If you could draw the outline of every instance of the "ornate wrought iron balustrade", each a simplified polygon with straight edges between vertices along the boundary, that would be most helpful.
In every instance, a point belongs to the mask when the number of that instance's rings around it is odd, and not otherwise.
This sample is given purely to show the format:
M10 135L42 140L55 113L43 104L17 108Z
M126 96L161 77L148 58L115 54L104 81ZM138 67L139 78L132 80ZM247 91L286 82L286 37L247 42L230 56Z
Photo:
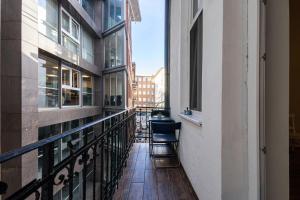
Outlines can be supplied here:
M87 124L58 135L53 136L0 155L1 172L0 191L2 199L77 199L111 199L122 174L122 170L126 163L130 148L135 139L136 114L134 109L132 110L126 110L102 119ZM58 160L57 155L57 144L64 141L67 145L64 150L67 156ZM81 140L80 145L74 141ZM36 167L39 163L40 167Z

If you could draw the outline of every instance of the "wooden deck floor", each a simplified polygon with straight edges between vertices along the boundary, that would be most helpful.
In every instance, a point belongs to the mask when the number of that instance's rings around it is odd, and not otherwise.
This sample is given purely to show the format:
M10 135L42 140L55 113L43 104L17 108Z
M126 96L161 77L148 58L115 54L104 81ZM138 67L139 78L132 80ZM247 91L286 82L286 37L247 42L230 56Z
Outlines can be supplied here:
M122 199L123 200L175 200L179 199L184 200L196 200L198 199L195 195L193 190L182 168L159 168L155 169L152 161L149 155L148 148L148 144L142 143L135 143L133 146L129 157L127 166L124 170L123 175L119 183L119 186L115 193L114 198L116 200Z

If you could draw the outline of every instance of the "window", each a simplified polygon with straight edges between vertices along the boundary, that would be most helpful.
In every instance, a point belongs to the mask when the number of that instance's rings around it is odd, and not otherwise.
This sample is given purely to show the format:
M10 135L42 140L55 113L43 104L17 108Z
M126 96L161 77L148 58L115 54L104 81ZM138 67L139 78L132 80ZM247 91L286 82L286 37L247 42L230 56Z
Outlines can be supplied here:
M51 108L58 107L59 105L59 70L58 63L57 61L44 56L40 56L39 60L39 64L38 73L39 74L38 78L39 96L38 95L39 108Z
M79 71L72 69L64 65L65 66L62 66L61 74L62 78L61 77L62 83L62 105L65 106L79 106L80 104L80 75Z
M193 10L193 17L195 17L195 16L198 11L198 0L193 0L193 6L192 4Z
M84 9L89 15L93 20L94 18L94 0L81 0L81 4Z
M67 12L62 9L61 14L61 21L62 39L62 45L71 51L76 54L78 54L79 50L80 30L80 26Z
M202 49L203 23L202 25L203 19L203 14L201 13L193 25L191 30L190 33L190 109L198 111L202 111Z
M124 65L125 63L125 34L124 29L121 29L121 30L117 32L112 34L105 38L105 67L108 68Z
M124 81L125 77L124 76L124 72L116 72L118 73L113 73L105 76L104 81L105 79L105 95L104 93L105 98L104 102L105 106L123 106L125 105L124 98Z
M38 22L39 32L41 33L50 39L56 42L58 42L58 4L56 0L38 0Z
M111 28L119 23L124 20L124 0L105 0L104 9L104 29L106 30L110 28Z
M86 31L82 30L82 58L93 64L94 64L94 48L93 39Z
M84 74L83 76L82 74L82 90L83 102L83 106L92 106L93 104L93 87L92 76Z

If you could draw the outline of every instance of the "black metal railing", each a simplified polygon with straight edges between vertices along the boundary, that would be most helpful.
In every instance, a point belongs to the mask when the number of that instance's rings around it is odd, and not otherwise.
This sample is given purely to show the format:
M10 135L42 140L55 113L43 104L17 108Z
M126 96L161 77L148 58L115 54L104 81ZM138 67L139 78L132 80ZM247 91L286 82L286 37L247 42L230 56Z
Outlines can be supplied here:
M135 138L136 114L135 109L123 111L76 128L58 135L53 136L0 155L1 173L0 189L1 199L67 199L111 199L122 174L122 170L125 165L132 144ZM68 156L64 159L58 162L56 158L57 144L63 140L67 141ZM80 146L74 144L74 137L78 140L78 136L73 137L80 132L82 141ZM37 168L39 162L41 163L38 170L32 170Z
M170 109L169 108L161 107L155 106L157 107L136 107L136 142L147 142L149 138L149 124L148 122L150 117L153 110L166 110L170 111Z

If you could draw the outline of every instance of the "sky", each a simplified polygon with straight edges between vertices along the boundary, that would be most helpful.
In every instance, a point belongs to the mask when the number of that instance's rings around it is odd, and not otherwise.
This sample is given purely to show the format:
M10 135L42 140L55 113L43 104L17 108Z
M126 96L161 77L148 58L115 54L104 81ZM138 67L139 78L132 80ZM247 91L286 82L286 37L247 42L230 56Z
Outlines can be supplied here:
M135 62L137 67L136 72L137 75L150 75L154 74L159 68L164 67L164 11L164 0L139 0L142 22L133 22L132 27L133 58L133 62Z

